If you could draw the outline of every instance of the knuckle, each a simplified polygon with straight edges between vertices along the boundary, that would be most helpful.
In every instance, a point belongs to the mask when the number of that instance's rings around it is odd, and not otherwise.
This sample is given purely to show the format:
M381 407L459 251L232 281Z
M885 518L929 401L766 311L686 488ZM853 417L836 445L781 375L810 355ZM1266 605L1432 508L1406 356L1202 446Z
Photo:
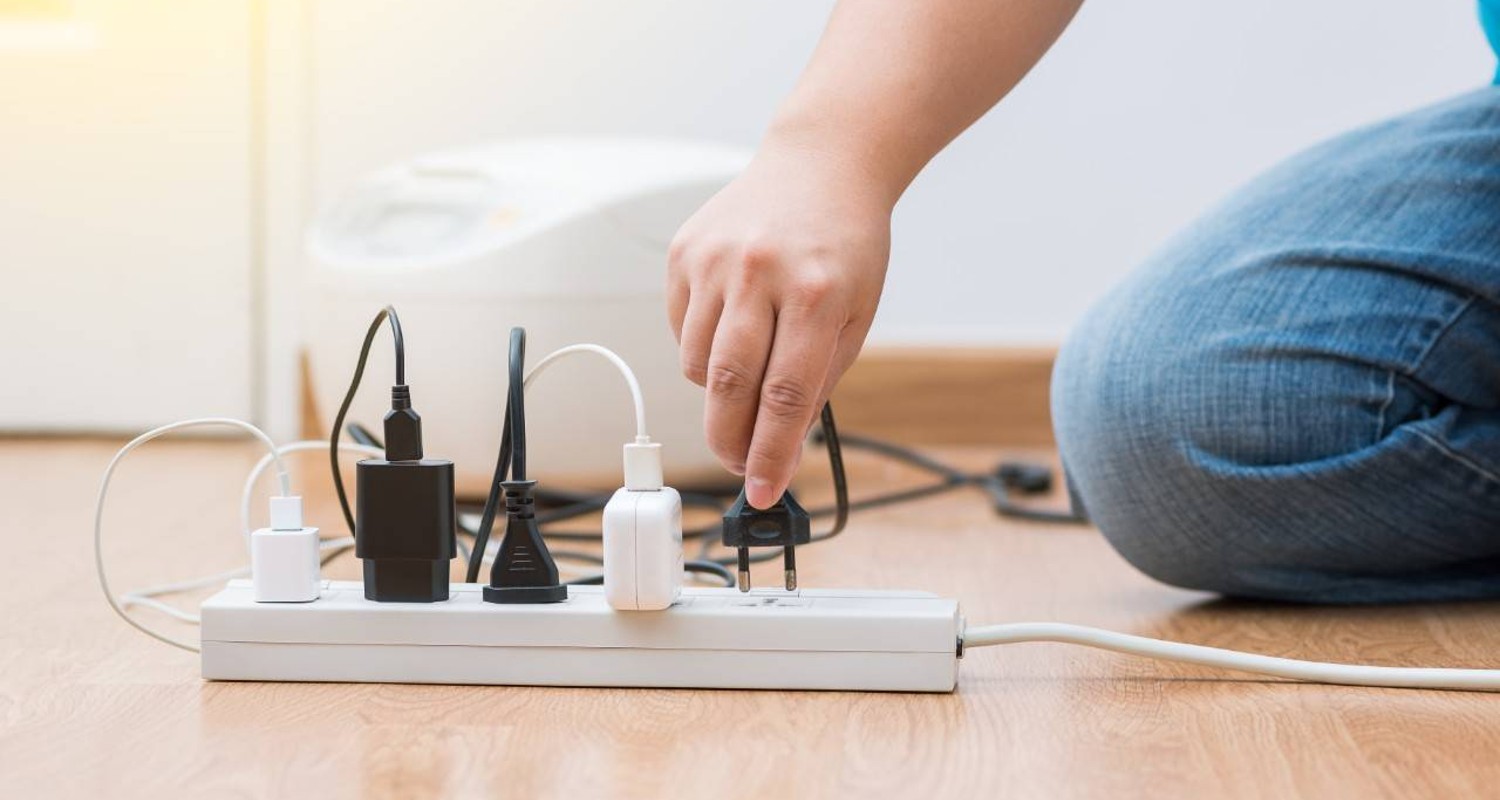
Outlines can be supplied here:
M700 386L706 386L706 369L702 361L684 354L681 364L681 371L685 378L694 384Z
M819 306L831 298L837 288L836 283L831 275L821 271L810 271L796 278L789 290L789 301L800 306L809 307Z
M741 248L740 259L742 266L747 272L754 273L763 272L775 266L780 260L780 250L776 245L765 239L752 239L745 241Z
M738 400L753 394L755 387L755 377L750 371L735 363L725 361L721 361L710 365L707 370L705 386L710 394L718 399Z
M690 237L680 230L671 240L667 252L669 270L680 271L688 261L691 248Z
M761 409L773 418L787 420L797 419L805 415L812 406L814 399L813 392L799 381L783 378L772 378L767 380L761 390Z

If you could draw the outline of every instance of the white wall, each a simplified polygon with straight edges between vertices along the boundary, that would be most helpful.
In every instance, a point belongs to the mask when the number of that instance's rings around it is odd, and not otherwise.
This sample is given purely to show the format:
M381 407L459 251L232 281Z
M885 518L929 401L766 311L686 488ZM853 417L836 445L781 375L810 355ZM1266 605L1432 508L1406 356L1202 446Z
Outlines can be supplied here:
M1006 343L1057 341L1093 299L1205 205L1274 161L1339 130L1484 83L1494 68L1468 0L1265 0L1229 3L1198 0L1092 0L1059 45L1012 97L939 157L915 184L898 211L893 268L874 340L889 342ZM374 166L424 150L510 136L568 133L688 135L752 144L815 44L830 1L639 0L623 3L576 0L323 0L315 4L314 195L325 199Z
M252 51L250 2L145 1L129 3L91 2L20 5L0 9L0 343L0 430L127 430L186 416L213 414L249 416L254 412L253 262Z
M897 341L1057 342L1089 304L1169 236L1220 196L1282 158L1342 130L1487 83L1495 68L1469 0L1259 0L1255 2L1203 2L1199 0L1093 0L1059 44L1010 98L936 159L908 194L900 211L894 265L878 336Z

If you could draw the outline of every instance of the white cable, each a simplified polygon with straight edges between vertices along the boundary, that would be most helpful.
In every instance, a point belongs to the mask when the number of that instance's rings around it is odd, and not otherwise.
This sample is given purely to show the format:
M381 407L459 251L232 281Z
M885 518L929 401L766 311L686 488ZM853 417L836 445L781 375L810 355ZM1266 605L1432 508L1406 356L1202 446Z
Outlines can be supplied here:
M967 629L963 637L964 648L1028 642L1054 642L1080 645L1151 658L1266 675L1300 681L1358 686L1490 691L1500 691L1500 669L1429 668L1373 666L1308 661L1268 656L1199 645L1172 642L1065 623L1015 623Z
M249 575L250 571L249 567L240 567L198 578L155 585L127 592L119 597L121 605L126 608L137 606L150 608L189 624L199 624L199 616L154 599L160 595L187 592L209 587Z
M252 469L247 478L242 493L240 507L240 527L247 544L252 530L250 518L251 512L251 501L256 483L271 461L273 456L267 454ZM325 440L304 440L287 444L276 449L278 458L282 455L313 450L326 451L330 444ZM383 457L383 450L372 446L341 441L338 446L340 451Z
M614 365L628 385L631 393L635 411L637 438L647 438L644 401L638 380L628 364L615 352L597 344L581 343L564 347L550 353L533 366L524 379L523 388L529 387L535 378L554 362L568 355L587 352L601 356Z
M276 451L276 445L266 433L250 423L228 418L200 418L177 422L159 427L140 435L121 448L111 460L101 480L94 517L94 550L96 573L99 585L113 611L129 624L149 636L170 645L194 652L199 648L154 631L132 618L110 588L102 555L102 523L106 497L113 473L122 459L138 447L168 433L192 427L225 426L238 428L251 434L266 446L276 464L279 484L283 495L290 495L290 478L283 461Z

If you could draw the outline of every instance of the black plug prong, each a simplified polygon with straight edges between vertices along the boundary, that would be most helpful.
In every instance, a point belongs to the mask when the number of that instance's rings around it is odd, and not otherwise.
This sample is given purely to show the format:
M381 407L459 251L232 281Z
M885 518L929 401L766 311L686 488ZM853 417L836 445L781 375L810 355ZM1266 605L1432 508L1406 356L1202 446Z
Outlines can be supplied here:
M783 548L785 590L790 591L795 591L797 587L797 579L795 557L795 546L789 545Z
M741 546L737 548L738 564L738 587L741 592L749 592L751 587L750 578L750 559L748 547Z

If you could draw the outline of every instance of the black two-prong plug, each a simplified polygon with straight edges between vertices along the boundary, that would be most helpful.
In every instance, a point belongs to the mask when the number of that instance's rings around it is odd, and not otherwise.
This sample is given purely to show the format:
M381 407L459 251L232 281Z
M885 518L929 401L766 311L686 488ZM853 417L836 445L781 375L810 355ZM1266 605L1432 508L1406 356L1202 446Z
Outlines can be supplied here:
M797 588L795 557L795 545L810 543L811 536L810 516L789 491L784 493L779 501L767 509L759 509L749 504L743 490L724 516L721 541L724 546L737 549L738 558L738 585L741 592L750 591L749 549L753 547L783 547L785 589L791 592Z
M482 589L485 602L505 604L522 604L562 602L568 598L568 587L560 582L558 569L535 520L533 491L537 482L528 480L503 482L507 519L506 530L490 575L490 583Z

